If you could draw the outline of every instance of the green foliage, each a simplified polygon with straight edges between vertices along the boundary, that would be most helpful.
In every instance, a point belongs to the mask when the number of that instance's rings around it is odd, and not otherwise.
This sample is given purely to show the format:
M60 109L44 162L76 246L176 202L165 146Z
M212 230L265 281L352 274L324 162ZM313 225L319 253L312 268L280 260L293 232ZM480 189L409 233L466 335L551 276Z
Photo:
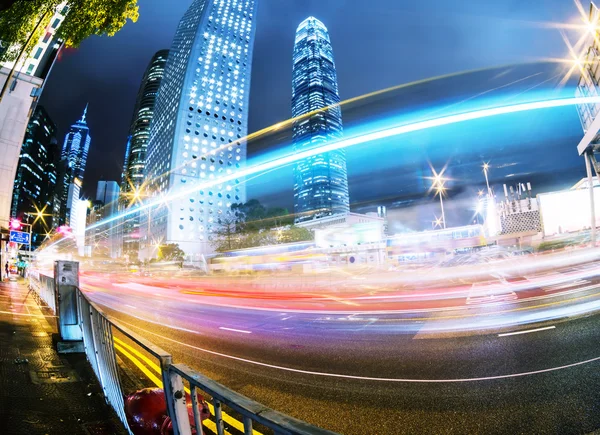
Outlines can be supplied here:
M158 251L158 261L178 261L182 262L185 257L184 251L180 248L178 244L168 244L159 246Z
M211 241L217 252L221 252L260 246L313 240L313 234L308 229L292 226L293 219L285 208L267 208L254 199L243 204L239 203L231 205L231 209L235 215L235 219L221 219L218 228L213 234Z
M102 35L113 36L130 20L135 23L139 15L138 11L137 0L73 0L68 3L68 12L64 21L57 30L57 36L65 41L66 46L77 47L83 40L92 35ZM25 50L26 54L34 46L46 30L55 10L62 0L21 0L16 2L8 9L0 13L0 41L7 50L2 54L0 49L0 60L15 60L27 40L34 32L29 44Z
M4 11L0 14L0 40L2 43L4 53L1 53L0 60L11 61L16 59L22 47L35 29L35 31L25 52L29 52L43 33L51 18L53 9L59 2L58 0L39 0L25 1L21 0L14 3L11 8Z
M261 204L258 200L252 199L245 203L238 203L232 204L231 209L236 215L236 223L242 230L251 231L256 231L293 224L293 218L289 213L287 209L278 207L274 208L267 208Z
M102 35L113 36L125 25L128 20L136 22L139 16L137 0L74 0L69 2L69 11L65 20L58 31L58 36L65 40L66 46L78 46L83 40L92 35Z

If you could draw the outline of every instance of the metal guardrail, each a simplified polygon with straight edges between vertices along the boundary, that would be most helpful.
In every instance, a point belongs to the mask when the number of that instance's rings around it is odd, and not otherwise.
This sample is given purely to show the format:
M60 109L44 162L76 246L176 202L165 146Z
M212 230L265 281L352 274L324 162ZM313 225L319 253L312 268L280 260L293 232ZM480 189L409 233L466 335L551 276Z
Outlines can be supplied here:
M112 322L84 296L80 289L77 289L77 296L78 318L83 334L84 349L88 360L103 390L106 401L115 411L129 433L133 434L128 424L124 406L124 398L120 381L112 331Z
M179 398L183 397L183 379L189 382L191 389L190 393L193 403L195 427L199 427L199 415L197 403L197 390L199 389L211 396L215 412L217 435L224 435L224 424L222 416L222 405L227 406L242 416L244 435L253 435L253 421L271 430L278 435L331 435L335 433L311 425L307 423L271 409L247 397L233 391L183 364L171 364L169 368L170 385L175 389L174 395L176 399L176 412L186 412L185 418L187 422L187 413L185 409L185 404L178 403ZM179 435L188 435L192 432L182 430ZM189 425L185 427L180 429L189 429Z
M35 290L38 295L47 306L56 314L56 298L55 289L54 278L43 275L36 271L31 271L29 274L29 283L31 288Z
M201 405L198 399L198 390L210 396L214 409L214 416L217 435L226 435L223 414L223 406L227 406L242 417L242 423L237 429L247 435L254 435L253 422L269 429L276 435L334 435L334 433L314 426L271 409L228 388L182 364L173 364L170 354L111 318L89 300L81 290L77 287L77 311L78 323L82 329L85 353L102 388L107 402L115 411L129 433L133 434L129 426L125 412L124 400L115 349L114 330L118 331L159 361L168 414L171 419L174 435L203 435L203 426L201 422ZM32 272L31 286L56 313L56 297L53 278ZM186 399L184 380L189 383L193 414L193 426L190 421ZM53 295L55 299L48 299Z

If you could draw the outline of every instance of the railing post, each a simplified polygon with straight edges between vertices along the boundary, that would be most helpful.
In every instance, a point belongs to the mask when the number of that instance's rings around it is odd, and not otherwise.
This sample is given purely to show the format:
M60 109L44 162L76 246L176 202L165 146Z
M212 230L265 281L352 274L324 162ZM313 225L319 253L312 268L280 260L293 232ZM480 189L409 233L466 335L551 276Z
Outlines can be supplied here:
M253 429L252 427L253 423L251 418L247 416L243 416L244 435L253 435Z
M172 359L170 356L161 358L161 369L163 381L163 386L167 407L167 411L172 422L173 430L174 435L192 435L191 427L185 400L185 391L182 379L180 375L170 370L169 369L172 363Z
M195 385L192 385L190 393L192 400L193 412L195 425L196 435L203 435L203 431L201 413L199 406L198 398L197 393L197 389Z
M222 416L222 405L220 401L214 398L213 399L214 413L216 426L217 430L217 435L223 435L224 433L224 422Z

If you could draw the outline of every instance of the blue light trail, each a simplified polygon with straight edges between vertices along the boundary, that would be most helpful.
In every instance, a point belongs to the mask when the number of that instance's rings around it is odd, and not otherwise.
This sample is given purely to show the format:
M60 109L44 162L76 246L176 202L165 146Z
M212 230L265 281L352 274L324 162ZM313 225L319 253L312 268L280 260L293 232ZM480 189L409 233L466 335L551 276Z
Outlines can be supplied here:
M282 167L319 154L352 147L377 140L442 126L507 114L537 110L585 104L600 104L600 97L573 97L567 98L551 99L469 111L430 119L411 122L354 136L295 153L291 152L283 156L261 163L252 165L241 171L195 185L187 189L172 192L167 196L159 198L88 226L85 230L91 230L151 208L165 204L172 200L200 190L240 178L247 177ZM52 246L66 239L62 239L48 246Z

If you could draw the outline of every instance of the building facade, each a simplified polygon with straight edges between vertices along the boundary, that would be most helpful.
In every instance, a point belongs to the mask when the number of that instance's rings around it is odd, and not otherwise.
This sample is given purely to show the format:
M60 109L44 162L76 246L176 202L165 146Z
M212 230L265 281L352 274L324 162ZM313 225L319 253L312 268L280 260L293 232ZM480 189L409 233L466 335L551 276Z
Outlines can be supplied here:
M60 210L59 221L60 225L70 225L70 212L75 201L79 199L79 191L83 185L86 164L91 140L90 132L86 120L88 106L86 105L81 119L71 126L69 131L65 137L61 153L61 165L64 166L64 175L60 189L61 206Z
M13 186L24 136L28 126L32 106L36 103L44 81L36 77L25 75L11 77L4 94L0 96L0 227L7 227L9 222L12 200ZM9 80L10 70L4 67L0 67L0 89Z
M186 254L188 261L200 261L202 255L213 251L210 234L217 229L220 221L231 214L231 203L245 201L244 180L236 176L245 165L251 61L256 24L257 0L195 0L182 18L172 44L158 96L148 144L145 173L150 197L145 201L162 205L149 208L140 215L140 259L155 258L159 244L177 243Z
M168 50L160 50L154 55L145 72L137 95L124 162L123 179L121 185L121 191L123 195L123 209L141 203L144 176L144 171L146 160L146 154L151 122L153 118L156 98L164 72L165 65L168 57ZM123 249L125 253L137 255L139 248L139 215L133 215L126 218L123 223Z
M109 220L119 213L119 203L120 191L119 184L115 181L99 181L97 185L96 196L95 200L92 205L95 213L96 221L108 220L107 223L101 224L92 230L93 235L97 241L102 240L102 247L111 258L119 258L122 254L122 220Z
M33 232L37 235L47 233L52 226L52 221L51 217L55 191L57 182L57 163L59 159L59 150L56 138L56 126L42 106L37 106L27 127L21 150L14 183L11 210L11 217L27 221L27 214L33 215L39 211L46 216L42 219L36 219L36 223L33 228Z
M597 26L600 19L600 11L596 5L592 2L590 6L589 15L589 22L593 30L589 35L589 44L583 60L580 67L580 76L575 93L576 97L597 97L599 94L598 84L600 79L600 41L598 38ZM600 110L600 104L580 104L577 108L582 127L585 134L590 129ZM600 134L596 134L591 143L595 145L600 144Z
M342 137L342 120L333 50L327 29L322 22L310 16L297 27L293 56L292 101L292 115L295 120L293 126L293 139L294 149L298 151L319 146ZM300 161L294 166L294 203L295 221L299 222L349 212L349 199L345 151L339 150L317 155Z

